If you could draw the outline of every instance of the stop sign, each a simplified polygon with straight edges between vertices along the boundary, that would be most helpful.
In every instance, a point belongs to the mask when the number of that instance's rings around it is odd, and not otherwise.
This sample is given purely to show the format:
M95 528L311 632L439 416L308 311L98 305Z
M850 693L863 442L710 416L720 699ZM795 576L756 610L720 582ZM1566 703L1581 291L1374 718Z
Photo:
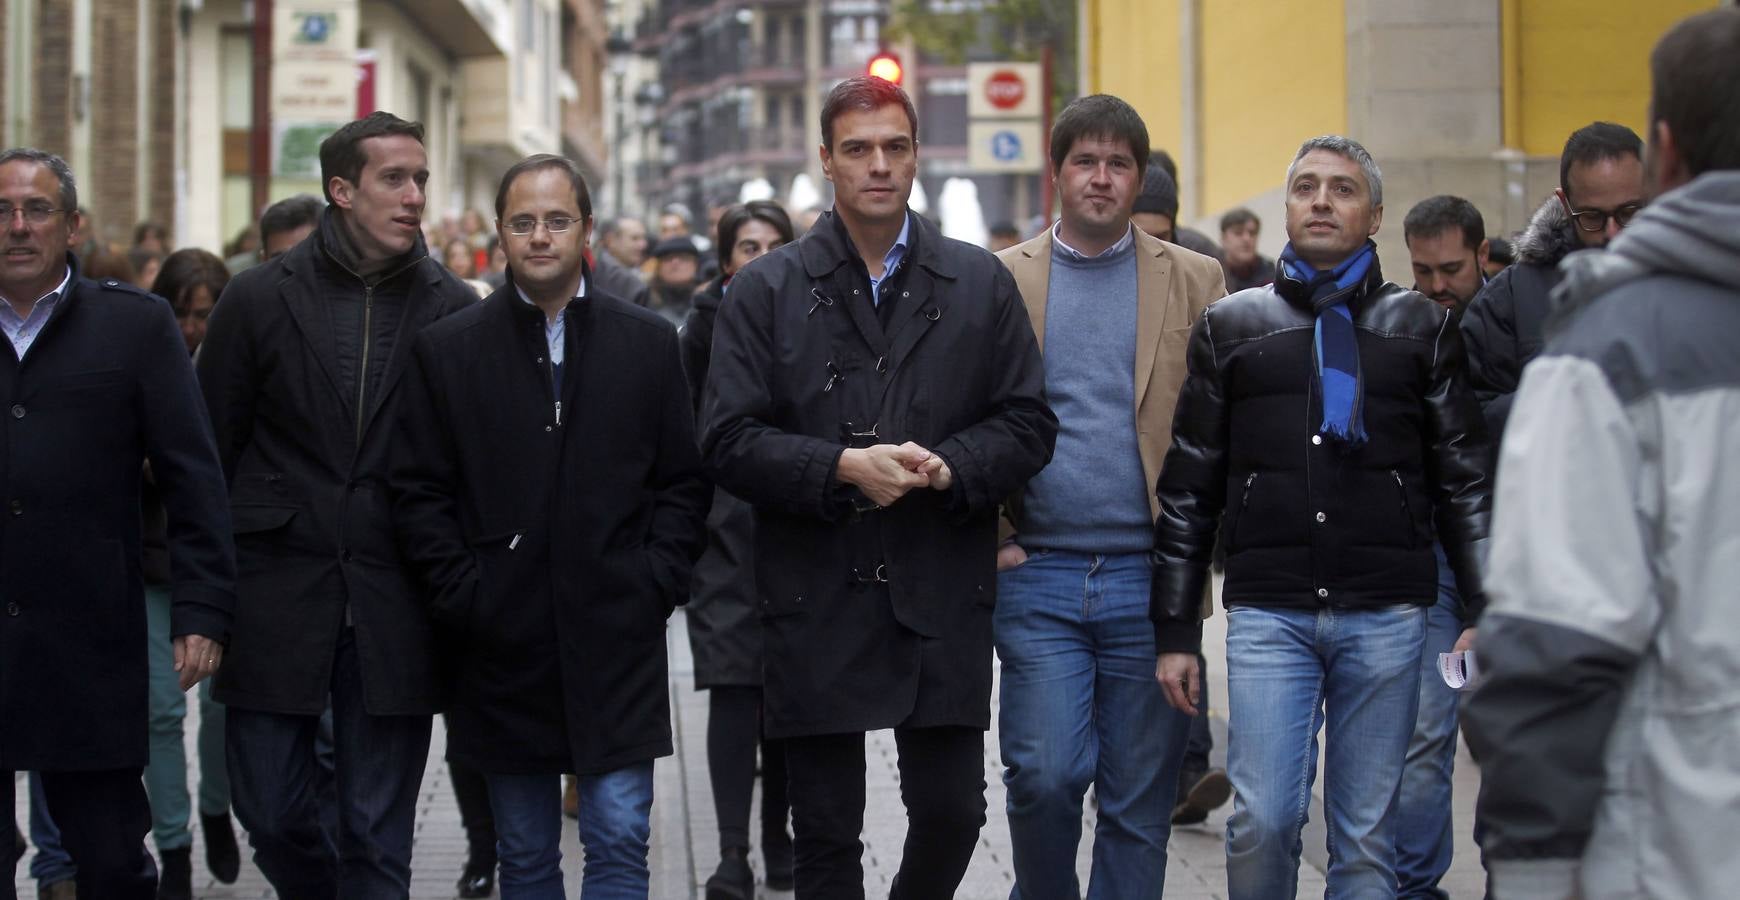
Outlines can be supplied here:
M993 107L1003 110L1010 110L1019 106L1025 97L1027 89L1024 79L1014 71L1003 69L995 72L987 78L984 89L986 98Z

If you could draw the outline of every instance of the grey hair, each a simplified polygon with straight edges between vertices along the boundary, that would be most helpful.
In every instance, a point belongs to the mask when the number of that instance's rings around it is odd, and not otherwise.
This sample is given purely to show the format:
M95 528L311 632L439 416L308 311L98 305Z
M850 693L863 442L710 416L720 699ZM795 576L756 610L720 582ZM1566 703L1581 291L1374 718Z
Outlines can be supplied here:
M64 159L51 153L33 148L11 148L0 152L0 165L22 160L42 165L55 174L60 184L61 209L71 212L78 209L76 181L70 167Z
M625 223L633 219L629 216L619 215L602 221L595 236L600 242L610 239L623 230Z
M1324 150L1338 155L1357 163L1362 170L1371 193L1373 208L1381 206L1383 201L1382 175L1377 164L1369 152L1358 141L1339 135L1323 135L1306 140L1300 147L1287 171L1286 183L1290 186L1299 162L1313 150Z

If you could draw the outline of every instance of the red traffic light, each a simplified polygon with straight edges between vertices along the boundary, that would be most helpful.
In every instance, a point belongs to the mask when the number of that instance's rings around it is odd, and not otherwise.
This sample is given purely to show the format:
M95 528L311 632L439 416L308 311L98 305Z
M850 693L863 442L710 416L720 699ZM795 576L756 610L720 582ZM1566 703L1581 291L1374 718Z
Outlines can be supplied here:
M867 74L889 82L898 86L902 81L904 72L900 58L894 53L887 51L881 51L871 58L867 66Z

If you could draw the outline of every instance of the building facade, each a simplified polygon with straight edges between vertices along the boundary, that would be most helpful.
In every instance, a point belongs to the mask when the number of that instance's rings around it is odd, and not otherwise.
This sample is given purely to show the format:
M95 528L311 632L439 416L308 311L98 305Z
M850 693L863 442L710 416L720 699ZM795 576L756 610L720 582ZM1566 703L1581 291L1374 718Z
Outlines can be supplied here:
M842 79L864 73L869 60L884 48L899 53L905 68L904 84L919 114L920 166L914 206L932 214L949 178L966 178L975 184L984 221L1022 220L1038 210L1038 176L982 175L967 164L967 68L918 51L909 42L889 41L889 0L647 0L633 31L631 45L642 57L656 62L657 87L647 86L632 97L656 135L650 150L638 156L633 192L623 198L626 210L651 211L671 201L682 202L696 212L737 201L745 183L764 179L780 201L793 205L794 182L806 180L816 204L827 207L832 193L820 174L820 108L827 92ZM988 58L983 49L966 53L969 60Z
M1690 14L1720 5L1716 0L1512 0L1320 0L1274 3L1257 0L1080 0L1082 80L1087 89L1123 95L1144 115L1156 147L1168 148L1180 164L1181 219L1213 233L1221 212L1246 205L1263 217L1262 251L1273 256L1285 241L1282 192L1285 170L1300 142L1319 133L1343 133L1366 144L1383 169L1389 222L1377 237L1396 279L1406 278L1401 220L1413 203L1438 193L1454 193L1476 204L1494 235L1517 232L1558 183L1558 155L1571 131L1594 120L1619 121L1645 136L1649 51L1669 26Z
M0 0L0 45L5 51L0 111L6 146L34 145L66 156L81 179L81 195L103 240L125 246L135 222L151 220L169 227L177 245L220 250L256 220L257 151L269 147L267 202L301 192L322 193L315 149L336 124L380 108L424 124L432 172L426 217L436 219L474 209L490 219L499 175L514 162L533 152L561 152L577 160L594 181L607 171L604 131L605 0ZM259 46L270 46L269 91L255 91ZM265 98L270 140L257 143L259 96ZM270 40L258 32L256 14L270 19Z

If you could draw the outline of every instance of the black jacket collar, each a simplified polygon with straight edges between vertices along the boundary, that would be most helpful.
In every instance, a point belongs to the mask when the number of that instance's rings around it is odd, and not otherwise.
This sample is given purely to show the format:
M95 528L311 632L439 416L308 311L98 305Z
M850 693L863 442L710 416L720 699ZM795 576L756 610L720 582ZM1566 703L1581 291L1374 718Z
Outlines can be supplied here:
M816 225L799 239L799 248L806 272L811 278L820 279L830 274L840 267L858 259L857 251L852 246L843 224L832 209L822 214ZM938 277L952 280L955 276L954 260L943 251L945 241L939 230L924 217L907 209L911 224L909 234L908 262L926 269Z

